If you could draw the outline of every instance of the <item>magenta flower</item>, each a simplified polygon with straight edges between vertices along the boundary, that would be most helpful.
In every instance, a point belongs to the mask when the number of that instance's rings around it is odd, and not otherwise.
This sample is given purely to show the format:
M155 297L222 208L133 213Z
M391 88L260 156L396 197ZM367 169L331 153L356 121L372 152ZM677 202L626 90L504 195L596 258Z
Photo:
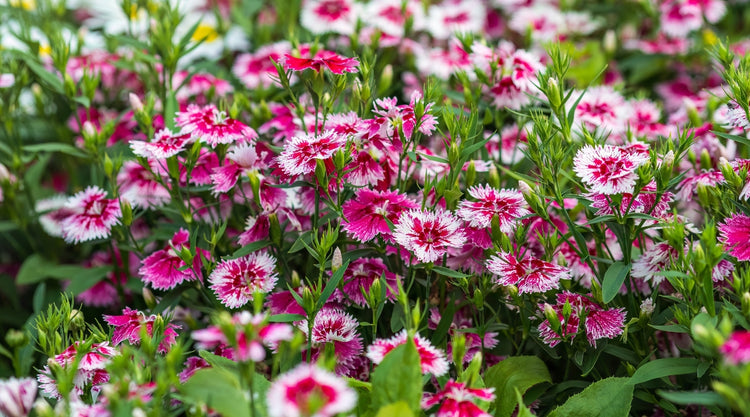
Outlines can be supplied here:
M62 235L67 243L76 243L109 237L113 226L119 224L122 215L119 202L114 199L106 199L106 192L98 187L90 186L78 193L67 201L65 208L69 210L71 214L62 221Z
M270 292L276 284L278 277L275 271L276 259L272 256L265 252L256 252L240 258L222 261L209 276L210 288L216 292L219 299L226 306L232 308L241 307L253 299L253 293L257 291L264 293Z
M449 212L443 211L435 212L412 210L401 214L393 235L395 242L412 252L420 262L434 262L447 253L448 248L461 248L466 240L465 234L461 229L461 221Z
M129 203L135 208L144 208L144 209L161 207L169 203L171 199L169 191L157 181L152 173L135 161L125 161L120 172L117 176L117 182L121 198Z
M336 373L344 376L352 367L355 358L361 355L363 348L362 339L356 330L360 323L354 317L340 309L327 307L320 310L315 317L312 328L312 352L303 351L303 357L307 358L310 353L313 360L317 360L320 355L325 351L326 344L331 343L333 344L337 362ZM308 330L308 320L303 320L297 326L305 335L307 340Z
M32 408L35 399L37 395L37 381L31 378L11 378L7 380L0 380L0 415L11 417L24 417L28 416Z
M274 62L279 62L284 54L289 53L291 47L289 41L282 41L276 43L263 46L259 48L253 53L242 53L237 56L232 67L233 74L249 89L255 89L259 87L267 88L274 84L274 77L279 77Z
M300 18L300 24L312 33L316 35L333 32L344 35L352 35L357 24L358 16L353 0L311 0L303 3Z
M119 354L117 350L109 346L108 342L93 344L88 351L83 353L78 364L78 369L73 381L74 385L74 392L79 396L84 395L83 388L89 384L92 386L92 392L101 390L101 385L109 381L109 375L105 368L110 358ZM37 377L40 388L44 394L50 398L60 399L60 393L49 367L46 364ZM81 343L77 341L52 359L63 367L71 366L74 361Z
M264 360L266 356L265 346L272 349L276 349L281 341L288 341L292 339L293 335L292 327L285 323L268 323L268 316L264 314L258 314L254 315L247 311L243 311L233 315L232 322L235 327L235 337L234 344L229 341L223 331L217 326L209 326L208 328L194 331L191 337L197 341L197 347L201 349L223 349L230 345L233 355L225 354L239 361L250 361L259 362ZM235 343L238 349L234 350Z
M355 390L349 387L344 379L320 368L314 364L302 363L294 369L278 377L269 388L267 394L268 413L270 417L331 417L341 413L349 412L356 406L357 398Z
M497 276L497 284L505 286L516 285L520 294L527 293L538 293L558 288L560 279L571 279L570 272L567 268L547 262L531 256L519 260L516 256L509 253L500 252L496 255L491 257L486 264L488 270Z
M444 352L434 346L427 340L417 334L414 338L414 342L418 353L420 357L420 363L423 374L431 374L437 378L448 372L449 365ZM367 356L373 363L377 364L381 363L387 354L397 347L406 343L407 339L407 331L403 330L389 339L377 339L368 347Z
M680 252L667 242L660 242L648 246L644 249L640 257L633 262L631 277L641 279L652 282L657 287L666 277L657 274L658 272L669 270L673 261L678 258Z
M116 346L126 340L132 345L139 344L141 340L141 331L145 328L148 335L153 337L153 324L158 316L154 315L146 316L143 312L131 309L126 307L120 316L104 315L104 320L109 324L115 328L111 342ZM165 327L162 340L159 345L159 351L163 353L167 352L171 346L175 344L178 335L176 331L180 326L168 322Z
M209 252L203 249L197 248L190 268L178 254L184 249L190 249L188 231L180 229L162 250L156 251L142 261L138 274L145 283L150 284L154 289L165 290L172 289L183 282L201 280L202 276L201 268L202 264L201 257L210 257Z
M168 129L162 129L156 133L151 142L141 141L131 141L130 146L134 154L149 159L162 160L176 155L186 148L188 144L192 143L193 137L189 134L174 134Z
M386 239L392 236L388 221L395 224L403 211L411 209L416 209L420 206L405 195L394 191L375 191L365 188L357 190L354 199L349 200L342 205L342 209L344 216L343 229L362 242L368 242L380 234Z
M574 159L574 170L584 183L589 186L594 193L608 194L632 193L638 176L636 171L639 166L648 161L648 154L638 153L629 153L621 148L609 145L598 145L594 147L590 145L586 145L578 151Z
M422 402L422 408L426 410L438 404L441 404L435 417L490 417L491 415L474 403L474 399L487 402L491 402L495 400L494 388L483 388L475 389L467 387L465 383L450 379L446 383L443 389L434 394L425 393Z
M736 127L744 130L750 128L750 122L748 119L747 113L745 111L735 100L732 100L727 103L727 120L730 126Z
M734 365L750 363L750 331L741 330L733 332L731 336L726 340L719 350L724 356L727 363Z
M727 248L730 254L741 261L745 261L750 260L750 217L741 213L735 213L729 218L725 219L724 223L719 225L720 240Z
M469 195L478 201L473 202L465 200L460 203L457 213L464 221L468 222L470 227L479 228L490 228L493 215L498 215L500 230L504 233L508 234L512 233L515 228L518 219L531 213L526 207L526 203L521 192L516 190L497 190L487 185L483 186L470 187L468 191Z
M363 293L368 293L376 280L382 277L386 278L380 284L386 287L386 300L394 300L396 296L398 278L396 274L390 271L382 260L378 258L360 258L351 262L348 266L343 277L343 292L357 305L363 307L367 305L367 301Z
M555 332L550 326L549 320L545 319L539 326L540 335L545 343L552 347L556 346L564 337L577 334L581 323L581 319L585 316L584 329L588 341L591 346L596 347L596 340L603 338L611 339L622 334L626 315L623 308L606 310L585 296L565 291L557 295L557 304L549 307L556 313L562 326L559 332ZM562 312L566 301L571 307L571 314L566 323Z
M197 138L214 148L220 144L229 144L239 142L247 142L257 138L257 134L253 129L234 119L227 117L226 113L217 109L214 105L209 105L202 108L196 105L190 104L186 111L177 113L175 120L177 126L181 128L180 135L190 134L193 138Z
M319 135L311 134L303 134L296 136L286 144L284 150L277 158L278 163L282 171L287 175L291 177L298 175L312 174L315 170L317 164L317 160L327 161L333 170L331 158L335 154L337 150L342 149L346 143L346 136L338 134L331 130L328 130Z
M355 58L349 58L339 55L334 52L325 50L319 50L316 54L314 58L298 58L288 54L284 55L283 65L286 70L303 71L307 69L312 69L318 73L323 69L327 69L336 74L342 74L346 72L354 73L358 72L359 61Z

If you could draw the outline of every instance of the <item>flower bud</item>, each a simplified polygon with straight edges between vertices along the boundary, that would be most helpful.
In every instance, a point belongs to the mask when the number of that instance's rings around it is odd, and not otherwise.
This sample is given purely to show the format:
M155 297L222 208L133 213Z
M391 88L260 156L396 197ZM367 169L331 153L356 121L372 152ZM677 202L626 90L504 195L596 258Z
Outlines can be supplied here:
M614 31L610 29L606 31L604 37L603 41L603 45L604 51L608 54L612 55L616 51L617 45L617 37Z
M70 329L73 331L82 330L86 328L85 318L83 313L77 309L72 309L69 316Z
M452 358L454 363L458 367L463 366L463 358L465 354L466 350L466 336L460 332L456 332L452 340Z
M551 305L545 302L543 310L544 315L548 322L551 330L556 333L560 335L560 328L561 326L559 317L557 313Z
M130 204L127 200L121 199L120 204L122 216L122 223L125 227L129 227L132 223L133 219L133 213L132 208Z
M25 331L15 329L11 329L6 333L5 340L9 347L13 349L22 347L27 344L29 339Z
M332 272L336 272L341 267L343 263L343 259L341 251L339 247L336 247L333 253L331 263Z
M547 94L550 104L553 109L558 108L562 104L559 85L556 79L550 76L547 83Z
M149 288L145 287L143 287L142 292L142 296L148 308L151 309L155 308L157 304L156 301L155 297L153 293Z
M143 111L144 106L142 102L139 97L135 94L131 92L130 94L129 92L129 99L130 105L133 111L137 113Z
M94 124L89 121L84 121L82 128L82 133L84 140L85 146L89 149L95 150L97 148L98 140L98 133L96 128Z
M471 187L474 183L476 179L476 168L475 163L472 159L469 163L466 171L465 178L466 187Z

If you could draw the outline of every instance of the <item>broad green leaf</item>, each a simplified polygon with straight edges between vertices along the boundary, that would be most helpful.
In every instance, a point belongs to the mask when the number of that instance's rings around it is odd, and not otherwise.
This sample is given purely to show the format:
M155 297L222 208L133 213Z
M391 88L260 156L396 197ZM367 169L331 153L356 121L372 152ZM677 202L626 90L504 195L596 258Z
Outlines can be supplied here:
M391 417L395 416L404 417L412 417L415 415L409 407L407 403L403 401L398 401L398 402L381 407L377 412L376 417Z
M420 406L423 385L419 354L413 341L409 339L407 342L388 353L380 364L376 366L371 378L372 388L371 404L373 412L379 410L383 407L401 401L405 402L410 410L416 413L420 413Z
M5 232L6 232L18 229L18 227L15 222L9 221L0 221L0 233Z
M690 404L709 406L726 406L726 402L724 400L718 393L711 391L668 391L656 390L658 395L673 403L683 405L692 405Z
M604 276L602 284L602 298L604 303L610 303L618 293L624 282L627 275L631 268L631 264L626 264L619 261L612 264L607 270Z
M93 285L104 277L112 269L111 266L105 266L92 268L88 268L78 265L57 265L37 254L30 256L25 260L20 269L17 276L17 284L32 284L43 280L47 278L80 280L87 284Z
M438 266L433 266L432 269L435 272L441 275L452 278L466 278L471 277L471 275L465 274L458 271L453 270L449 268Z
M634 387L627 378L620 378L612 377L595 382L579 393L571 397L562 405L553 410L547 417L627 417L630 411Z
M39 144L24 145L23 149L28 152L58 152L81 158L87 157L86 153L80 149L74 146L68 144L62 143L43 143Z
M484 377L486 387L494 387L496 396L495 405L495 417L507 417L511 415L517 404L515 392L517 390L522 394L535 385L545 382L551 383L552 379L546 366L542 360L534 356L517 356L508 358L488 369Z
M636 370L630 379L630 384L634 385L668 376L688 374L696 374L698 366L701 362L697 359L693 358L663 358L647 362Z
M198 369L184 384L179 387L180 392L185 396L185 400L196 404L203 403L212 409L225 416L240 417L250 417L250 405L244 391L241 387L238 378L230 372L217 368Z

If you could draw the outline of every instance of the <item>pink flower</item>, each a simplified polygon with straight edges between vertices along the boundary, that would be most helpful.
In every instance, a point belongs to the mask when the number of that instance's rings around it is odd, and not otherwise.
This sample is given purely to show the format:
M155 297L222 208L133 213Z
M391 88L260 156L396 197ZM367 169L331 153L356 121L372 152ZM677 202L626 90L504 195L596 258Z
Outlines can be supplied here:
M67 201L65 208L71 211L71 214L62 221L62 235L67 243L76 243L109 237L112 227L120 223L121 211L119 202L114 199L106 199L106 192L98 187L90 186L78 193Z
M333 165L331 159L336 152L344 147L346 143L346 136L338 134L331 130L328 130L319 135L311 134L303 134L296 136L286 144L284 150L277 158L279 166L284 173L290 177L314 173L318 159L328 163L332 171Z
M253 299L254 292L268 293L273 289L279 277L275 271L276 259L265 252L256 252L236 259L225 260L218 264L209 277L210 288L216 292L219 299L226 306L232 308L241 307Z
M620 207L613 206L613 200L610 195L595 193L591 193L586 195L592 202L591 207L599 209L596 213L598 215L612 215L616 210L620 213L644 213L654 217L661 218L668 216L670 213L670 202L672 202L674 195L670 192L666 191L660 196L657 195L656 183L654 181L642 187L635 199L631 193L627 192L621 194L621 198Z
M439 377L448 372L448 362L443 351L433 346L428 340L423 338L417 334L413 337L420 359L420 363L423 374L431 373L434 377ZM389 339L377 339L368 347L367 356L373 363L377 364L381 363L387 354L397 347L407 342L407 332L405 329Z
M626 316L623 308L605 310L585 296L565 291L557 295L557 304L553 306L546 305L556 313L561 324L561 329L557 332L552 329L547 318L539 326L540 335L545 343L552 347L556 346L564 337L577 335L582 318L585 316L584 328L588 342L591 346L596 347L596 340L603 338L614 338L622 333ZM565 321L562 311L567 302L571 308L571 316Z
M162 129L156 133L151 142L139 141L131 141L129 144L134 154L149 159L162 160L178 154L189 144L193 142L193 137L189 134L174 134L168 129Z
M353 366L355 358L361 355L363 348L362 339L356 330L359 326L359 322L352 316L337 308L326 307L320 310L315 317L312 328L312 352L303 351L303 357L307 358L310 354L315 361L324 351L328 343L333 344L336 360L336 374L345 375ZM307 337L309 330L308 320L303 320L297 326Z
M715 187L719 184L725 183L726 181L721 171L709 170L700 173L696 173L687 176L681 181L677 187L678 191L677 196L681 201L691 201L693 196L697 193L698 186L711 187Z
M463 0L454 2L447 2L433 5L429 7L426 25L429 33L436 39L447 39L455 33L480 33L484 27L487 15L487 11L483 2L476 0Z
M156 251L142 261L138 274L145 283L150 284L154 289L169 290L186 281L202 280L202 262L201 257L209 258L209 252L203 249L197 248L190 268L179 254L184 249L190 249L188 231L180 228L162 250Z
M587 339L591 346L596 347L596 340L604 338L612 339L622 334L624 322L626 316L623 308L617 308L619 309L602 310L593 309L587 313L584 325Z
M325 50L319 50L316 54L314 58L298 58L289 54L285 54L283 63L285 70L302 71L306 69L312 69L318 73L322 69L326 68L335 74L342 74L346 72L354 73L358 72L359 61L355 58L349 58L339 55L334 52Z
M665 0L660 6L660 18L661 28L664 32L673 37L684 38L692 31L699 29L703 26L703 16L710 23L717 23L726 12L726 6L723 0Z
M636 171L638 167L648 161L648 154L634 153L629 153L621 148L609 145L598 145L594 147L590 145L586 145L578 151L574 159L574 170L584 183L590 187L593 192L609 195L623 193L630 193L634 191L635 183L638 178Z
M438 404L442 403L435 417L490 417L491 415L474 403L473 400L478 400L487 402L491 402L495 400L494 388L482 388L478 389L468 388L465 383L450 379L446 383L443 389L434 394L425 393L422 402L422 408L426 410Z
M584 128L589 131L605 132L610 134L614 140L622 140L622 136L626 130L628 121L632 114L632 109L621 94L608 86L591 87L583 93L578 92L573 95L576 99L582 94L583 96L575 107L575 130L581 132Z
M545 292L549 290L558 288L560 279L571 279L570 275L570 271L566 268L543 261L532 256L528 256L520 260L515 256L509 253L500 252L497 256L492 256L487 262L486 266L489 271L498 276L496 282L500 285L506 286L515 285L518 287L519 294Z
M386 287L386 300L394 300L396 295L398 276L394 273L389 271L384 262L378 258L360 258L351 262L348 266L343 277L343 292L356 304L363 307L368 304L363 292L368 294L374 282L382 277L381 285Z
M395 224L403 211L411 209L416 209L420 206L405 195L394 191L374 191L366 188L362 188L356 191L354 199L346 201L342 206L344 216L343 229L361 242L368 242L380 234L385 238L389 238L391 234L389 223Z
M448 248L460 248L465 242L466 238L464 233L461 229L461 221L449 212L435 212L412 210L401 214L393 235L395 241L406 249L412 252L420 262L434 262L447 253Z
M154 175L148 170L135 161L125 161L120 172L117 177L117 183L119 187L120 195L122 199L128 201L134 208L155 208L163 206L169 203L171 199L169 191L155 179Z
M719 350L725 357L726 362L734 365L750 363L750 331L741 330L733 332L731 336L726 340Z
M11 378L7 380L0 380L0 414L9 417L24 417L28 416L32 408L35 399L37 395L37 381L31 378Z
M279 76L273 62L279 62L283 55L291 52L291 47L288 41L283 41L261 47L251 54L245 53L238 55L235 60L232 69L233 74L249 89L255 89L259 87L267 88L274 84L274 77Z
M303 2L300 17L300 22L303 27L312 33L317 35L331 32L345 35L349 35L353 34L357 21L357 14L355 10L355 3L351 0L309 0Z
M746 129L750 128L750 122L747 115L746 111L734 100L730 100L727 104L728 111L726 115L729 125L733 127L737 127L742 129Z
M660 242L649 246L642 252L640 257L633 262L631 277L653 282L654 286L658 286L666 277L657 274L657 272L669 270L673 261L678 260L679 252L668 242Z
M197 347L201 349L211 349L218 348L223 349L224 346L230 346L233 350L233 357L237 360L259 362L264 360L266 356L264 346L275 350L281 341L290 341L293 337L292 327L288 324L282 323L269 323L267 314L254 314L243 310L232 317L234 328L235 341L229 341L223 331L217 326L210 326L205 329L193 331L191 337L197 341ZM235 345L238 350L234 351Z
M209 105L202 108L196 105L192 104L188 106L187 111L177 113L175 120L177 126L181 128L180 135L189 134L194 138L198 138L203 142L208 144L213 148L220 144L229 144L239 142L248 142L257 138L257 134L253 129L234 119L227 117L224 111L220 111L213 105Z
M320 368L314 364L302 363L294 369L278 377L269 388L267 394L268 413L270 417L331 417L340 413L345 413L350 411L356 406L357 400L356 392L348 386L345 380L331 373Z
M479 201L473 202L465 200L460 203L457 213L464 221L468 222L470 227L479 228L490 228L493 216L498 215L501 232L508 234L512 233L515 228L518 219L531 213L526 207L526 203L520 191L503 189L504 190L497 190L487 185L483 186L480 185L469 188L468 192L471 197Z
M80 353L80 359L73 382L74 384L74 393L79 396L84 395L83 388L90 384L92 392L97 392L101 389L101 385L109 381L109 375L105 368L110 358L119 354L117 350L109 346L108 342L94 343L87 351ZM60 393L49 367L45 366L37 377L42 392L48 397L60 399ZM73 364L82 343L77 341L52 359L61 366L65 368Z
M719 225L720 240L728 250L730 254L740 261L745 261L750 260L750 218L744 214L740 213L735 213L729 218L725 219L724 223Z
M158 316L154 315L146 316L143 312L131 309L127 306L120 316L104 315L104 320L109 324L115 328L111 342L116 346L126 340L132 345L139 344L141 340L141 333L144 328L149 336L154 337L153 332L153 324ZM159 345L159 351L163 353L167 352L171 346L175 344L178 335L176 331L180 326L170 323L166 323L163 333L163 338Z

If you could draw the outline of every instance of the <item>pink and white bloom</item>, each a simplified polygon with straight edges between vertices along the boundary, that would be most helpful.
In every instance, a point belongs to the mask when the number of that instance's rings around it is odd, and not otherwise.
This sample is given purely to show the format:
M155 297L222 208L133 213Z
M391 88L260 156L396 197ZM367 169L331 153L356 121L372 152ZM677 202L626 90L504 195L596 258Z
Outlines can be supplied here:
M556 306L550 306L557 315L562 326L559 333L552 330L546 318L539 326L540 335L545 343L552 347L556 346L565 337L577 334L581 323L581 319L585 318L583 325L587 340L591 346L596 347L596 340L604 338L612 339L622 334L626 315L624 308L606 310L585 296L565 291L557 295L557 302ZM565 303L571 304L571 314L566 323L562 312Z
M142 141L131 141L129 144L134 154L148 159L163 160L178 154L185 149L187 145L193 142L194 138L189 134L175 134L168 129L162 129L155 133L154 137L150 142Z
M320 368L314 364L302 363L294 369L278 377L270 386L267 395L268 412L270 417L330 417L351 411L356 406L357 398L355 390L349 387L344 379Z
M487 16L485 4L477 0L457 0L459 1L446 2L435 4L429 7L426 21L426 29L435 39L447 39L456 33L466 34L471 33L479 33L483 30Z
M359 61L355 58L348 58L327 50L319 50L316 54L314 58L307 58L295 57L290 54L285 54L283 60L283 65L285 69L295 71L303 71L307 69L312 69L318 73L323 69L327 69L333 73L339 75L346 72L353 73L358 72ZM306 54L309 56L309 49Z
M109 237L112 227L119 224L122 215L119 202L114 199L106 199L107 193L99 187L90 186L69 199L64 207L70 211L70 215L62 221L62 237L69 243L77 243L97 239L101 239Z
M557 7L551 7L548 5L538 5L534 6L521 8L514 12L507 26L518 34L525 35L528 31L535 42L546 42L558 40L560 35L565 31L566 25L565 17Z
M750 260L750 217L741 213L735 213L721 224L719 226L720 241L727 249L729 253L740 261L746 261Z
M750 363L750 331L742 330L733 332L730 336L719 349L719 350L724 356L725 361L730 364L735 365Z
M449 366L445 354L442 350L435 347L426 339L417 334L413 340L420 358L420 363L423 374L431 374L437 378L447 373ZM408 335L405 329L399 333L388 339L377 339L368 347L367 356L373 363L377 364L381 363L387 354L397 347L406 343Z
M389 270L381 258L359 258L351 262L348 266L342 278L343 284L343 291L356 305L365 307L368 304L363 292L368 294L375 281L384 277L380 284L385 287L386 301L392 301L396 298L398 276Z
M31 378L11 378L6 380L0 380L0 415L8 417L24 417L28 416L32 408L35 399L37 395L37 381Z
M276 259L272 256L265 252L256 252L240 258L225 260L218 264L209 277L210 288L215 291L220 301L227 307L236 308L243 306L252 300L254 292L268 293L275 287L279 275L275 272Z
M188 230L180 229L174 235L164 248L153 253L143 260L137 273L145 283L150 284L154 289L167 290L174 288L182 282L200 280L202 279L202 257L208 258L210 255L208 251L196 247L192 265L188 265L179 254L185 249L190 250Z
M739 128L745 130L750 128L750 122L748 118L747 112L734 100L730 100L726 105L727 109L726 115L727 121L730 126Z
M462 229L460 220L451 213L446 211L429 211L412 210L401 213L393 234L394 241L413 253L420 262L434 262L447 253L448 248L459 248L465 243L466 237Z
M519 294L528 293L539 293L558 288L560 279L571 279L570 271L567 268L547 262L529 255L522 259L518 259L515 255L508 253L501 252L489 258L486 264L488 270L497 276L496 283L504 286L517 285Z
M277 158L278 163L282 171L287 175L291 177L314 173L318 160L324 161L331 166L331 171L333 170L332 157L338 150L343 149L346 144L347 140L346 136L338 134L332 130L328 130L319 135L311 134L303 134L296 136L286 144L284 150Z
M437 412L436 417L490 417L491 415L484 409L478 406L474 401L478 400L490 403L495 400L494 388L468 388L465 383L450 379L446 383L443 389L433 394L425 393L422 400L422 408L426 410L436 405L441 404Z
M631 272L632 277L652 282L654 286L658 286L666 277L656 274L659 272L669 270L673 261L677 260L680 252L668 242L660 242L655 244L647 246L639 258L634 261Z
M197 347L201 349L219 349L225 353L221 356L231 357L236 360L258 362L263 361L266 357L265 347L275 350L282 341L289 341L294 337L292 325L284 323L269 323L267 314L251 314L248 310L233 314L232 321L234 328L235 341L228 340L224 332L217 326L210 326L204 329L193 331L191 337L197 341Z
M158 182L152 173L137 162L133 161L125 161L117 177L117 182L122 200L128 201L133 207L146 209L160 207L169 203L171 199L169 191L162 185Z
M119 316L109 315L104 315L104 321L115 328L111 341L114 347L125 341L132 345L140 344L141 339L141 332L145 328L146 333L153 338L153 323L158 319L156 315L146 316L143 312L126 307ZM158 337L164 337L159 345L159 351L163 353L167 352L171 346L175 344L178 335L176 331L180 326L170 323L166 323L163 334Z
M659 7L661 28L668 35L679 38L684 38L692 31L699 29L703 26L703 17L711 24L718 22L726 12L726 3L722 0L664 0Z
M336 374L345 375L353 367L355 358L361 355L363 348L362 338L356 331L360 323L351 315L337 308L325 307L318 312L313 322L311 335L312 347L311 351L303 350L303 357L317 360L324 351L327 344L332 342L336 358ZM307 340L309 329L309 320L304 320L296 325L305 335Z
M215 105L208 105L204 107L200 107L194 104L190 104L185 112L178 112L175 119L176 125L181 128L180 133L182 135L188 134L211 146L213 148L220 144L227 144L249 142L257 138L257 134L253 129L234 119L227 117L226 113L217 109Z
M468 194L478 201L461 201L457 214L473 228L487 228L491 226L493 216L498 215L500 230L504 233L509 234L513 232L519 219L532 213L526 207L527 205L521 192L516 190L505 189L499 190L493 188L488 185L480 185L469 188Z
M365 25L378 29L387 35L397 38L403 38L407 19L411 18L413 22L413 30L419 30L424 27L424 23L425 19L424 10L421 3L416 1L388 0L381 0L366 3L360 17Z
M80 359L73 382L74 384L74 393L79 396L84 395L83 388L91 383L91 393L97 393L101 390L101 386L109 381L109 375L105 368L111 357L118 355L120 353L115 349L110 347L108 342L94 343L87 352L80 352ZM61 399L60 394L49 366L45 365L37 377L41 391L49 398ZM78 353L81 342L76 342L61 353L50 359L53 360L63 367L67 367L72 365Z
M300 22L303 27L312 33L316 35L333 32L343 35L349 35L353 34L357 23L357 15L354 1L350 0L307 0L303 2L300 14Z
M345 202L341 207L345 218L342 223L343 229L361 242L367 242L380 235L387 239L392 235L388 222L396 224L402 212L411 209L416 209L420 206L406 196L395 191L375 191L365 188L360 188L356 193L354 198Z
M582 94L583 96L577 104L574 111L575 119L574 129L579 133L584 129L591 132L596 131L610 134L610 140L622 141L622 136L626 131L628 122L632 115L632 108L622 95L610 86L599 86L590 88L584 92L578 92L574 93L570 102L571 104Z
M287 41L282 41L273 44L265 45L261 47L253 53L243 53L237 56L232 67L232 72L248 89L267 88L276 83L275 79L279 77L274 62L280 62L283 56L291 52L291 44Z
M574 159L574 171L593 192L609 195L623 193L632 193L638 176L636 172L637 168L649 160L648 154L638 153L630 153L623 149L609 145L599 145L595 146L587 145L578 151Z

